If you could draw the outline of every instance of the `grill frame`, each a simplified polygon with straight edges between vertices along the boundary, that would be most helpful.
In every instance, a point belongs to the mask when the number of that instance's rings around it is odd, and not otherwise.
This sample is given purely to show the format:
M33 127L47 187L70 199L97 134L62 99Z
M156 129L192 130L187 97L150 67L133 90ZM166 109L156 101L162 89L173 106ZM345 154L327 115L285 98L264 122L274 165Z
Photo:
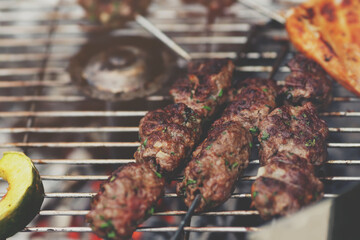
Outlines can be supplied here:
M31 149L65 149L82 148L86 149L99 148L122 148L132 149L139 145L139 141L79 142L39 142L31 140L34 134L62 133L82 134L97 133L135 133L139 130L137 126L59 127L36 126L39 119L56 118L71 120L82 117L107 119L135 117L138 119L146 114L146 110L92 110L47 110L46 104L59 103L82 103L90 100L80 93L71 91L61 95L49 95L51 88L68 88L73 86L71 80L61 75L66 74L66 61L77 52L70 48L86 42L86 34L75 37L67 37L80 32L76 28L78 23L84 24L77 10L63 15L64 9L76 8L71 0L59 0L43 6L35 3L45 3L40 0L33 0L31 4L21 1L14 5L11 0L0 2L0 22L10 25L1 28L5 31L0 36L0 101L10 104L19 105L22 110L12 111L5 111L9 106L2 107L0 113L1 119L9 121L13 118L23 118L23 127L0 127L0 134L22 134L22 141L6 142L0 143L0 149L20 149L31 154ZM227 15L210 27L210 32L205 36L192 36L204 26L205 13L202 8L191 9L185 6L175 10L170 6L179 6L178 1L167 1L158 0L150 10L150 20L162 30L169 34L176 42L186 48L193 58L216 57L227 57L236 59L238 74L257 74L275 77L279 74L285 74L289 71L283 64L285 59L289 54L288 44L281 34L273 36L272 41L281 47L277 51L251 49L254 40L253 33L259 33L266 21L260 15L237 4L230 11L230 15L236 12L235 17ZM135 159L59 159L53 158L32 159L37 166L46 165L78 166L103 165L112 167L133 162ZM185 232L198 232L243 233L259 230L257 226L219 226L185 227ZM47 175L40 172L44 181L56 181L62 183L69 181L85 182L90 181L104 181L108 175ZM92 230L85 225L81 227L50 227L32 226L24 229L23 233L34 233L69 232L88 233ZM96 194L92 192L46 192L45 199L89 199ZM213 211L194 216L258 216L257 211L251 209L241 210ZM41 210L39 215L52 217L63 216L84 216L88 210ZM336 83L335 88L342 93L334 98L335 103L346 104L357 103L360 99L345 91ZM360 117L360 108L356 111L329 111L320 114L325 118L339 118ZM201 51L195 52L190 49L205 43L211 43L235 50L214 52ZM360 127L329 125L331 134L360 133ZM360 159L332 159L330 154L330 160L325 165L330 166L344 165L349 167L360 165ZM330 176L321 177L322 180L329 182L360 182L360 176ZM164 105L171 100L168 95L163 94L146 97L149 106ZM137 232L152 232L163 233L176 231L177 227L150 227L139 227ZM342 143L334 142L327 143L329 148L345 149L352 148L360 149L360 139L359 142ZM183 216L187 212L183 210L155 212L154 216ZM231 199L250 199L250 192L232 194ZM18 13L29 11L32 21L18 19ZM139 28L130 23L128 32L143 32ZM240 177L240 182L254 180L254 175ZM165 199L178 199L174 192L165 194ZM188 12L198 14L194 20L186 18ZM54 50L61 46L69 47L69 52ZM325 198L335 198L338 193L326 193ZM251 160L250 166L258 166L259 160ZM253 28L251 24L261 22L260 27ZM233 31L240 36L225 36ZM267 24L265 27L280 31L275 27ZM9 88L14 95L3 93ZM51 77L53 73L59 76L54 81ZM161 12L155 11L162 8L162 4L167 5ZM19 49L26 49L24 53L18 53ZM27 95L21 96L24 87ZM89 29L89 25L84 25L83 30ZM169 17L169 23L161 22ZM270 61L272 64L258 64ZM28 54L29 49L36 49ZM280 86L284 81L277 81ZM157 107L149 107L150 111ZM183 18L175 19L179 15ZM188 25L194 21L195 25ZM251 64L244 64L247 60ZM29 75L32 80L27 80Z

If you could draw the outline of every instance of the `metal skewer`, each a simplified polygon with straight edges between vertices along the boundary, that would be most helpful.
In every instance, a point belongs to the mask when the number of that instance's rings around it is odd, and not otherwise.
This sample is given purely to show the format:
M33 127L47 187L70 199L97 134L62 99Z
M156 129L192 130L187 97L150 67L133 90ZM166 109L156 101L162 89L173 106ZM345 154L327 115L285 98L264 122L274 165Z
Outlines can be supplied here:
M201 194L197 194L194 200L188 210L184 218L181 222L178 228L178 229L175 234L171 239L172 240L178 240L181 236L183 232L185 225L187 225L197 206L200 202L201 198Z
M141 15L137 14L135 17L135 21L145 29L156 37L171 49L176 53L187 61L191 61L191 56L181 47L176 43L160 30L155 26L147 19Z
M254 0L238 0L239 3L242 4L247 7L253 9L263 15L270 18L283 25L286 23L286 18L275 11L273 11L273 10L263 6L262 4Z

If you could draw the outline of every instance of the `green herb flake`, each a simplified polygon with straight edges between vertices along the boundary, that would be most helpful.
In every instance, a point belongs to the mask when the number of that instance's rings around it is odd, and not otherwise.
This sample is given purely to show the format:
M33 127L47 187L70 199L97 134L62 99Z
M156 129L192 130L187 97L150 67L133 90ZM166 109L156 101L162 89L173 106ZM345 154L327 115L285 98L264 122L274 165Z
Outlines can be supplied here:
M226 135L226 131L225 131L221 133L223 134L221 135Z
M268 89L266 88L261 89L265 92L268 92Z
M200 161L198 160L194 161L198 164L200 164Z
M174 155L175 155L175 152L172 152L169 154Z
M218 94L218 97L222 97L223 95L223 90L222 88Z
M236 163L232 164L232 169L234 169L240 164L238 162L234 162Z
M143 146L146 147L148 139L147 137L143 143Z
M105 222L100 225L100 228L107 228L107 227L110 227L112 224L111 224L111 221ZM110 223L109 223L110 222Z
M193 92L191 91L190 99L193 99Z
M253 147L253 143L251 142L249 142L250 149L251 148Z
M203 109L205 109L209 111L213 110L212 109L212 108L206 105L205 106L204 104Z
M251 128L248 130L252 133L257 133L258 131L258 127L255 126Z
M265 104L266 107L270 109L271 109L273 108L269 105Z
M209 144L206 148L206 150L207 150L211 149L212 145L213 144Z
M229 166L230 163L229 163L228 159L224 159L225 161L225 165L228 166Z
M305 118L307 118L307 115L304 113L301 115Z
M167 130L167 127L165 127L162 131L164 134Z
M112 239L116 237L116 235L114 231L113 231L107 234L108 239L109 238Z
M113 182L116 178L117 177L113 176L110 178L110 182Z
M316 139L315 138L313 139L308 140L305 144L306 147L311 147L315 146L316 142Z
M155 208L153 207L151 207L147 212L148 215L153 215L155 211Z
M294 115L292 115L291 118L297 120L299 119Z
M154 171L155 175L160 178L162 178L162 175L156 171Z
M263 140L267 140L269 137L270 136L268 132L267 134L267 131L263 131L262 134L261 139Z
M282 114L282 110L280 109L278 109L278 111L281 115Z
M255 198L256 198L256 197L258 194L257 190L256 192L255 190L252 194L252 197Z
M186 185L187 186L196 184L198 182L196 180L188 179Z

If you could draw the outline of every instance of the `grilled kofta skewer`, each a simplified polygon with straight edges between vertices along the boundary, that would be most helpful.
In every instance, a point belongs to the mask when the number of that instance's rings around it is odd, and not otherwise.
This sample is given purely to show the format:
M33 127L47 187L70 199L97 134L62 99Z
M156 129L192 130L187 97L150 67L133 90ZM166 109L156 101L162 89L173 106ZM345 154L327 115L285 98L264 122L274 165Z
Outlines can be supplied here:
M235 187L235 182L249 163L250 147L252 143L251 131L256 134L259 121L265 117L275 106L276 90L276 86L274 81L266 79L248 79L240 83L239 90L234 90L230 105L226 108L220 119L213 124L207 138L193 153L193 158L185 170L183 181L177 185L177 190L178 194L184 197L186 206L190 206L197 194L201 194L202 198L195 211L200 212L217 206L224 202L229 198Z
M234 67L231 61L219 60L212 60L190 66L191 79L202 79L194 85L187 83L186 85L192 86L189 90L200 90L196 94L195 103L191 106L198 106L193 110L175 98L176 103L161 109L150 112L141 120L139 133L141 138L141 145L135 155L138 163L125 166L115 171L107 182L103 184L97 195L93 198L90 212L87 216L87 220L90 224L93 230L98 236L110 239L129 239L139 223L143 222L153 211L153 207L159 199L163 196L166 177L170 177L173 170L180 166L198 141L201 130L201 124L204 118L211 116L208 112L213 113L224 100L226 96L218 92L226 93L231 83L232 72ZM204 104L201 100L212 106L214 110L201 111ZM207 64L217 68L211 71ZM186 94L186 90L182 89L182 94ZM190 82L190 77L184 79ZM205 90L208 86L212 90ZM178 88L173 91L179 93ZM212 97L215 93L217 97ZM225 73L222 71L230 71ZM186 98L191 103L190 99Z
M106 182L102 184L98 193L92 200L91 205L91 210L86 217L95 233L100 237L108 239L130 239L137 226L153 213L154 207L164 192L165 180L146 163L140 164L136 163L127 165L116 170L112 174Z
M180 104L169 105L164 108L149 112L140 122L139 133L141 141L141 145L137 150L134 156L137 162L149 162L153 164L154 168L162 174L171 175L178 167L182 165L184 160L190 153L199 139L201 132L201 123L202 121L198 114L181 102Z
M234 68L232 61L219 59L220 60L209 60L200 62L190 63L188 74L184 77L178 79L170 91L176 103L167 107L162 110L156 110L147 114L141 121L140 126L141 145L135 155L137 162L151 162L154 166L156 170L162 174L171 176L173 172L181 167L185 164L184 160L188 157L198 141L201 133L201 126L204 120L213 115L218 109L220 105L226 101L226 93L231 84L231 79Z
M235 67L231 61L226 59L212 59L212 60L193 62L189 64L188 70L188 74L184 77L179 78L174 84L170 92L173 97L175 103L183 103L198 113L201 118L207 118L215 113L219 106L226 101L226 92L229 87L230 89L232 75Z
M326 140L328 133L326 123L318 118L316 108L321 111L328 106L332 100L331 87L331 82L321 67L316 63L299 54L288 63L291 73L285 80L285 85L280 92L286 105L304 105L300 107L285 106L275 110L265 119L261 122L260 127L261 132L259 136L260 146L260 162L263 167L259 168L258 177L252 187L252 193L253 205L258 209L261 216L265 219L280 215L286 215L292 213L314 201L321 199L323 195L323 184L314 175L313 166L319 166L325 162L327 157Z
M328 129L326 123L318 117L315 106L311 103L307 103L303 106L284 106L276 109L272 112L261 122L259 127L260 133L258 137L260 142L260 162L263 166L259 170L257 178L252 186L252 203L259 212L262 218L267 219L279 215L286 215L294 212L312 202L319 200L323 194L323 185L314 175L312 165L317 166L321 165L327 158L326 138L328 137Z
M297 54L293 59L288 62L288 66L292 72L285 78L285 84L280 93L284 99L284 103L290 105L302 105L307 102L312 102L319 110L323 110L331 103L332 99L332 87L331 80L327 76L325 71L315 62L307 58L303 55Z

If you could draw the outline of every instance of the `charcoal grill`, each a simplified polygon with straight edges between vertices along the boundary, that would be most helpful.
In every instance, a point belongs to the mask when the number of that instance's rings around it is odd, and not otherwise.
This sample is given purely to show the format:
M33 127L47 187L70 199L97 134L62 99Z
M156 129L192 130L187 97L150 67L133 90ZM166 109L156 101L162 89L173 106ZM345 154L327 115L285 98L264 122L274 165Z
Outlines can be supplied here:
M88 211L90 198L95 195L95 184L107 179L110 171L124 164L134 162L133 153L139 144L137 137L139 120L149 111L172 103L167 92L169 84L155 94L142 99L129 102L106 102L88 97L77 89L67 73L68 60L90 39L95 36L90 32L92 26L82 19L83 13L74 0L44 0L18 1L2 0L0 4L0 119L0 151L19 150L25 151L39 169L45 186L46 198L38 217L13 238L23 239L35 236L41 239L90 239L91 229L84 223L84 217ZM151 7L148 17L154 24L189 52L192 58L233 58L236 64L236 78L243 79L250 76L273 77L281 84L289 71L285 64L293 55L294 51L289 44L283 28L275 24L268 23L268 19L239 4L232 6L222 18L218 18L214 24L206 26L206 10L199 6L185 6L176 0L156 0ZM320 115L329 123L331 135L328 145L329 160L318 174L325 184L325 198L332 198L351 185L360 181L360 100L335 82L334 101L328 110ZM193 215L191 224L184 229L189 235L204 236L211 233L223 235L231 233L242 239L248 231L256 231L262 223L257 211L250 208L250 186L255 177L259 163L255 152L249 167L239 181L237 189L228 202L233 203L229 208ZM175 232L178 224L187 211L184 205L172 203L180 201L171 187L162 201L169 207L159 208L153 216L136 231L153 236ZM144 34L144 30L135 23L129 23L126 29L112 32L112 34ZM224 224L211 224L206 219L222 218ZM172 221L157 223L153 219L168 219ZM1 195L5 194L5 188L1 188Z

